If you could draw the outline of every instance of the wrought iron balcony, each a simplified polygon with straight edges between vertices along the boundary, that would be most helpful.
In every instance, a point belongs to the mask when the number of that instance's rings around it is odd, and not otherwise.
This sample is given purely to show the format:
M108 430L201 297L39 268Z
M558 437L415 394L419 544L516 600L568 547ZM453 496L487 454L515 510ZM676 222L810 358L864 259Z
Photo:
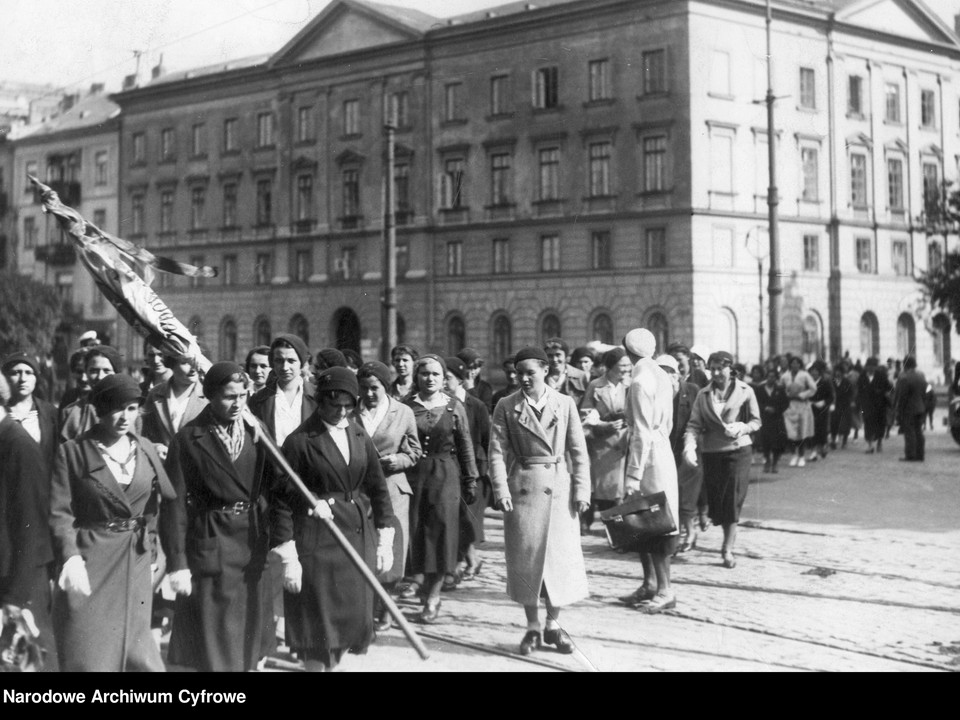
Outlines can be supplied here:
M35 260L41 262L56 266L66 266L73 265L77 260L76 249L72 243L54 243L56 244L43 245L39 246L34 249Z

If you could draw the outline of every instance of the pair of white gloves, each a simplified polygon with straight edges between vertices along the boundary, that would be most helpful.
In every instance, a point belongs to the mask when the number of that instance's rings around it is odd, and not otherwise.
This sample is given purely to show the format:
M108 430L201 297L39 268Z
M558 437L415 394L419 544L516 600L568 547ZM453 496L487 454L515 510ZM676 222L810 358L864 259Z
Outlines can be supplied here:
M724 427L726 436L731 439L735 439L751 432L748 424L743 422L735 421L736 422L726 423ZM693 443L687 443L684 448L683 453L684 461L691 467L698 467L698 460L696 452L696 445Z
M73 555L63 565L58 581L59 588L75 598L89 597L91 593L89 578L83 558L79 555ZM192 578L189 568L169 573L168 577L171 589L177 594L190 595L192 591Z
M283 584L285 590L295 594L301 592L303 572L294 540L290 539L271 550L282 560ZM380 528L378 532L378 542L376 554L376 567L378 574L392 568L394 562L393 545L395 534L395 528ZM333 515L330 506L334 500L320 501L310 514L323 519L332 519Z

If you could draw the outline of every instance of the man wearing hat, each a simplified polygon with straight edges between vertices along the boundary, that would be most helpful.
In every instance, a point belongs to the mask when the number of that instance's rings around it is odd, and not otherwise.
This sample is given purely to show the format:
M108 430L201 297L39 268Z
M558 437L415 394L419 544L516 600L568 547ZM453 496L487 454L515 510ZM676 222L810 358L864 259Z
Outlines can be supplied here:
M266 387L256 393L250 401L250 409L265 424L278 446L282 446L287 436L316 411L313 386L304 381L301 371L309 357L307 346L299 336L292 334L280 334L270 344L270 360L273 373Z
M679 528L677 471L670 440L673 425L674 389L670 377L655 360L656 339L646 328L637 328L626 334L623 344L634 365L631 383L628 389L625 410L630 436L624 487L626 497L638 492L642 495L664 492L675 526ZM634 593L621 599L644 613L654 614L676 606L676 598L670 582L670 557L676 548L678 534L676 530L669 534L649 540L641 545L640 558L643 569L643 583Z
M96 413L88 395L60 409L60 427L59 432L61 440L75 439L93 427L97 421ZM122 362L119 354L114 348L104 345L95 345L89 349L84 359L84 373L91 387L104 378L122 372ZM138 419L138 429L140 424Z
M79 346L82 348L86 348L93 347L100 344L97 333L95 330L90 330L83 333L79 338Z
M546 340L543 348L549 360L549 370L546 380L548 387L573 398L578 408L583 398L590 380L581 370L570 365L568 361L570 350L568 345L562 338L554 337Z
M457 355L466 368L467 374L463 382L463 387L466 392L477 398L486 406L488 413L493 413L493 390L491 385L481 378L480 374L485 362L476 350L468 347L461 350Z

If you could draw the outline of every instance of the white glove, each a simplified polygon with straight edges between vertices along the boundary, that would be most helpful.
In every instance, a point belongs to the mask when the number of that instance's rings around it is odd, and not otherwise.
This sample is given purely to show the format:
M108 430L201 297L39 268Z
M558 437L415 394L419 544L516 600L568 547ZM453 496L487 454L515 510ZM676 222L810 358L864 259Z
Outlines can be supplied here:
M695 446L691 446L685 448L683 452L683 457L685 462L691 467L698 467L698 461Z
M725 425L725 433L727 437L734 439L739 437L744 434L746 428L746 424L741 422L733 422Z
M378 543L376 557L376 569L378 573L382 573L391 569L394 563L393 544L395 536L395 528L389 527L387 528L382 528L378 530Z
M299 560L294 540L289 540L271 550L282 559L283 580L283 586L286 591L295 594L300 593L302 586L302 566Z
M625 498L640 492L640 480L636 478L628 478L625 479L624 486L624 496Z
M333 519L333 514L330 506L334 503L332 499L330 500L320 500L314 508L308 513L311 515L320 519Z
M79 555L73 555L64 564L58 581L58 585L60 589L70 594L85 597L91 596L91 590L88 576L83 558Z
M592 408L585 411L581 410L582 417L581 420L584 427L589 427L595 425L600 422L600 417L599 412L595 409Z
M185 568L185 569L174 571L168 574L168 579L172 590L179 595L189 596L192 591L192 576L190 570Z

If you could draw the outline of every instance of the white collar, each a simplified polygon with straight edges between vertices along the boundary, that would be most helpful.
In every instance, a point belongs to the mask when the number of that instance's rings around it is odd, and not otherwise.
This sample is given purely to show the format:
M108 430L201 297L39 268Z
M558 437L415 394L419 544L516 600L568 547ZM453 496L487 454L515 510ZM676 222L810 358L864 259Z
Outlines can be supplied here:
M419 393L414 395L414 401L418 403L427 409L432 409L440 407L445 407L449 401L450 397L441 391L435 395L434 399L425 401L421 397Z
M537 410L542 411L546 404L548 392L549 388L545 387L543 392L538 400L533 400L526 392L521 390L523 396L526 402L532 407Z

